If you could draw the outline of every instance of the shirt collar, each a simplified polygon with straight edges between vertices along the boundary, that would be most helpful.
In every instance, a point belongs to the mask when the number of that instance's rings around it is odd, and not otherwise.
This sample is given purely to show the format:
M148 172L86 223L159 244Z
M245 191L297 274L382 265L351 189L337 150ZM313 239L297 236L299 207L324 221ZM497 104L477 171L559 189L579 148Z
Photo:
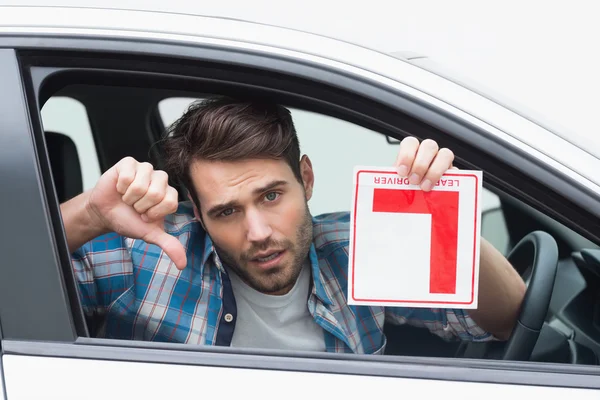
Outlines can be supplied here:
M314 243L311 243L309 254L309 258L311 266L313 281L313 292L317 297L320 301L326 305L332 305L333 301L324 283L325 279L323 275L319 266L319 261Z
M224 273L225 270L219 257L215 249L214 245L210 236L206 233L200 268L203 274L205 268L211 259L214 264L220 273Z

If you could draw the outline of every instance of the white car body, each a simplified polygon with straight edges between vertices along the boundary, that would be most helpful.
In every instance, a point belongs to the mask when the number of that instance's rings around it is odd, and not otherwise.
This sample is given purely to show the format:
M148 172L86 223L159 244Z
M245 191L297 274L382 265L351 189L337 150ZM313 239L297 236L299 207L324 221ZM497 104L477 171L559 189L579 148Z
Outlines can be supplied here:
M449 113L458 119L479 127L500 141L516 147L543 163L547 168L570 178L594 193L600 194L600 167L599 150L581 146L581 138L575 143L492 99L428 70L427 59L386 54L349 43L298 31L236 20L140 10L119 10L102 3L102 8L0 6L0 36L35 37L39 36L126 39L240 50L254 54L266 54L297 63L320 66L395 90ZM264 368L259 355L244 355L232 359L228 366L194 365L185 361L190 353L175 346L171 351L183 361L179 364L166 359L164 363L143 362L143 353L151 350L133 349L141 358L129 358L130 352L119 355L121 347L95 347L82 343L88 349L85 357L62 357L6 354L2 355L2 365L4 392L7 399L53 398L104 399L108 397L150 399L185 396L196 396L236 398L262 393L264 398L287 396L301 397L380 398L386 396L414 396L420 394L430 397L503 399L514 397L572 396L578 399L598 399L600 390L553 385L550 374L533 385L525 383L492 383L463 376L476 365L469 365L453 374L452 369L407 360L419 373L403 364L388 367L407 370L405 376L377 376L369 374L367 362L361 366L362 374L353 369L328 372L317 369L307 372L320 361L306 358L303 371L279 370L271 365ZM114 360L94 359L93 353L112 352ZM497 362L507 376L520 373L510 371L510 363ZM43 345L32 343L32 347L43 351ZM219 353L207 353L207 357L220 357ZM286 357L279 362L284 366ZM445 375L440 377L440 367Z

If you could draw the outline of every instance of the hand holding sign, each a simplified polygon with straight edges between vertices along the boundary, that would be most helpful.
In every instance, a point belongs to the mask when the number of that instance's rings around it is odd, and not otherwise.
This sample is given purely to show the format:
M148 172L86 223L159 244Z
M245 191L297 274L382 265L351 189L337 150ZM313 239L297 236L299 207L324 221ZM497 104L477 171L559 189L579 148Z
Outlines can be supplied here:
M415 137L407 137L401 141L398 156L395 164L398 174L402 177L408 177L409 184L416 185L420 185L423 191L430 191L436 184L445 172L450 169L454 169L452 165L454 158L453 152L447 148L440 149L437 143L429 138L420 143Z
M420 147L414 138L403 140L396 168L356 167L354 174L353 208L351 212L350 270L348 300L350 304L425 307L449 307L476 308L479 265L479 238L481 178L481 171L449 171L454 155L448 150L438 150L435 141L425 141ZM405 179L398 175L409 175Z

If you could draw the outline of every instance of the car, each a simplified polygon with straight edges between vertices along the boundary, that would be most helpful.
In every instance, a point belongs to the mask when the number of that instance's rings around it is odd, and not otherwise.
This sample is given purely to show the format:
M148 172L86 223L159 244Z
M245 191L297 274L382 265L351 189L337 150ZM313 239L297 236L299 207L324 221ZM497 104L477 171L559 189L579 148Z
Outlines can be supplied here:
M238 20L135 9L119 9L116 2L105 1L94 7L0 6L0 250L1 375L5 398L104 398L110 396L156 399L201 393L217 396L282 396L274 391L281 387L303 397L381 398L396 392L438 394L448 398L571 395L581 400L600 396L600 149L579 136L557 130L538 117L421 56L404 53L389 54L315 34ZM311 156L316 173L315 193L309 204L313 214L350 210L353 165L392 166L402 137L430 138L454 151L458 168L482 171L484 191L480 233L506 255L528 284L516 329L507 342L477 343L448 342L410 325L386 328L387 346L382 355L328 354L120 340L97 337L97 327L82 311L60 212L60 203L92 187L99 175L127 155L161 168L160 138L191 102L216 93L274 100L291 109L303 152Z

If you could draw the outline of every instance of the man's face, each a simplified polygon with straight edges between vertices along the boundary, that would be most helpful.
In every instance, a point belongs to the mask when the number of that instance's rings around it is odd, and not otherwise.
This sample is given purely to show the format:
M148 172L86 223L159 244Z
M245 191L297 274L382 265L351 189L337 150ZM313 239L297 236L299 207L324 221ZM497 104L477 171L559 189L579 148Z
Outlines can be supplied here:
M292 288L297 279L312 242L312 221L307 204L312 194L313 174L310 162L306 156L301 161L303 183L298 182L289 165L283 160L255 159L231 162L215 161L194 161L189 171L200 203L200 211L205 228L210 235L221 260L238 274L248 285L261 292L273 295L285 294Z

